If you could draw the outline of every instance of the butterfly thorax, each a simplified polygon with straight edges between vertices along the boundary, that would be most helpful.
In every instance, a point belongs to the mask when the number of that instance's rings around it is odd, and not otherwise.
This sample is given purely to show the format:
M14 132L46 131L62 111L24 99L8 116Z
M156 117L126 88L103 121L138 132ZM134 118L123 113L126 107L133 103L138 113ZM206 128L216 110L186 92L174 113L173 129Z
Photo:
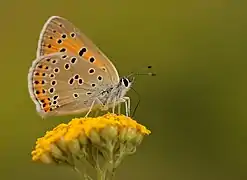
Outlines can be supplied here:
M131 86L131 82L126 78L124 77L120 79L119 83L115 85L111 85L110 87L106 87L105 89L100 92L100 96L98 96L98 99L102 104L105 108L108 108L115 105L120 103L124 101L123 97L125 96L127 92L130 88Z

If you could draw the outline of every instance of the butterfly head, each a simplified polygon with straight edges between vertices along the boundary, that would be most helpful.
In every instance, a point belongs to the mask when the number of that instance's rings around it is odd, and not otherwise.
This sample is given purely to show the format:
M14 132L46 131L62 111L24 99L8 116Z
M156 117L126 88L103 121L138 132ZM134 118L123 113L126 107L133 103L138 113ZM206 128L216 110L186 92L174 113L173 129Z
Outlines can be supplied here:
M136 76L142 75L155 76L156 74L151 72L145 73L133 73L132 71L132 73L125 77L120 78L119 85L117 86L121 87L120 89L126 90L126 91L130 89L134 81ZM148 69L153 68L150 66L148 66Z
M128 90L131 88L132 82L129 78L125 77L121 77L123 78L120 78L119 82L116 88L117 94L119 95L116 95L120 98L124 97Z

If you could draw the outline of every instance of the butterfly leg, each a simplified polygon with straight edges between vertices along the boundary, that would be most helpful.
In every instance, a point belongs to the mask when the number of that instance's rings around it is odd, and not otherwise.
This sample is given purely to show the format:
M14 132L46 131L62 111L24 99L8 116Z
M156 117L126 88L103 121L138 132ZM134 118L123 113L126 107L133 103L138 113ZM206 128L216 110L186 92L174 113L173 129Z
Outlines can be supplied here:
M130 98L126 96L127 97L123 97L123 98L125 105L126 116L129 116L130 114Z
M120 116L121 112L121 104L119 102L117 106L118 106L118 113Z
M92 110L93 107L95 103L96 99L92 102L92 103L89 110L85 116L85 118L89 115Z
M112 112L114 115L115 111L116 101L116 98L114 98L113 103Z

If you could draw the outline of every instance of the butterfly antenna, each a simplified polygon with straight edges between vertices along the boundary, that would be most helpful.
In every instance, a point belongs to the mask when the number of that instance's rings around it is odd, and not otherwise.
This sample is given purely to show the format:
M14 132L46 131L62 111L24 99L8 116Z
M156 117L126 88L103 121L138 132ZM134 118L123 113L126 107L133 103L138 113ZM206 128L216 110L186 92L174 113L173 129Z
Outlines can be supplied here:
M138 98L138 101L134 109L133 113L131 117L134 117L137 109L139 106L140 102L141 98L140 100L140 95L135 89L131 87L131 88L136 94Z
M141 72L137 73L134 72L130 73L127 77L128 79L132 77L132 80L129 80L133 82L134 81L134 77L137 76L141 75L156 76L156 73L151 72L143 73L139 73ZM140 95L135 89L131 87L132 90L136 93L138 97L138 101L136 106L135 107L133 112L132 117L134 117L138 107L139 107L140 102L141 98L140 100ZM151 69L153 67L151 66L147 66L147 69ZM145 67L144 71L146 69Z
M145 75L152 76L156 76L156 73L151 72L145 73L141 73L139 72L135 73L137 72L132 72L126 77L129 78L134 76ZM147 69L151 69L153 67L151 66L147 66ZM145 67L144 71L146 69Z

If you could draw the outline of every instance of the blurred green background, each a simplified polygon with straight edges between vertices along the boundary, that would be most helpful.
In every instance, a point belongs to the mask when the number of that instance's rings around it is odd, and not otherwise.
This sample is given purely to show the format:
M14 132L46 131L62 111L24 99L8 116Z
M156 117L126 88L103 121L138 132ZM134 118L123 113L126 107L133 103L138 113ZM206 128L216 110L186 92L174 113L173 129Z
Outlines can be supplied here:
M219 180L223 179L238 180L247 179L247 121L246 117L247 101L247 62L247 33L246 12L247 2L243 0L186 0L165 1L159 0L146 1L134 0L92 0L56 1L10 0L0 2L1 38L0 50L1 54L1 89L2 97L0 143L0 180L6 180L22 179L31 180L56 179L65 180L79 179L77 175L68 168L43 165L31 162L30 153L37 138L43 135L45 131L64 121L68 121L73 116L52 118L43 121L37 114L34 105L29 96L27 85L27 74L32 61L35 57L38 37L44 23L51 15L58 15L67 18L92 39L115 64L121 75L125 75L134 69L144 67L151 64L158 75L154 77L138 77L134 86L141 96L141 104L136 114L136 119L153 131L151 136L147 137L134 156L127 158L124 163L118 170L117 179L121 180L152 179L179 180ZM130 92L133 101L133 106L137 102L134 93Z

